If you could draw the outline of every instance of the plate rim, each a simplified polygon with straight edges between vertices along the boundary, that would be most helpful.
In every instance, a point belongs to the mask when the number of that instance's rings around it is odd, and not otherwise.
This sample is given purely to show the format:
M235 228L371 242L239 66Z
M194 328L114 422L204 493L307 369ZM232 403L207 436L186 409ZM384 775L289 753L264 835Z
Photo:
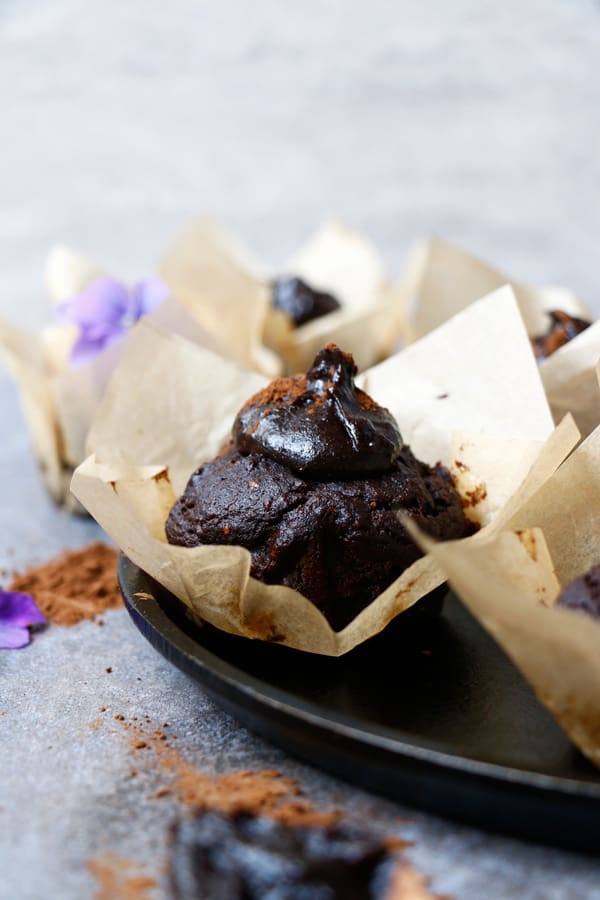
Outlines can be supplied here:
M538 772L530 769L511 767L458 755L436 746L430 740L425 747L400 730L378 725L375 731L361 727L355 718L341 713L325 716L314 703L294 696L269 682L243 671L198 643L165 613L157 599L138 599L126 589L125 582L130 574L139 573L152 582L152 577L128 558L124 553L120 553L118 563L118 577L126 607L136 626L157 651L163 652L147 634L146 627L161 640L176 647L177 652L184 655L191 666L202 669L210 678L226 683L230 690L240 693L287 717L306 721L313 726L362 744L446 771L450 769L470 778L485 779L500 785L509 782L514 786L596 802L600 814L600 781L590 781ZM164 635L156 619L167 619L170 628L175 630L178 641ZM193 642L198 648L198 654L192 654L182 643ZM145 623L146 628L140 628L138 617ZM158 586L163 593L169 593L165 587ZM178 665L176 660L169 658L173 665Z

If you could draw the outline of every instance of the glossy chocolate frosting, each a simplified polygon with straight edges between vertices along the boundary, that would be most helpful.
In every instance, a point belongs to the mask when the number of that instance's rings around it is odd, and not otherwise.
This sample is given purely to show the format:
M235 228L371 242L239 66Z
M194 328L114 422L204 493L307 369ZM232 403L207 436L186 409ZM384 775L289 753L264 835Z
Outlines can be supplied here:
M233 436L236 447L243 454L262 454L306 477L320 478L331 476L339 479L373 475L389 471L402 450L403 440L395 421L389 412L356 387L354 379L357 370L351 355L343 352L333 343L319 352L307 374L277 379L250 399L239 413L234 423Z
M296 277L285 277L274 280L272 287L272 305L286 314L293 324L297 327L336 310L340 308L340 304L334 296L325 292L317 291L300 278Z
M585 330L592 324L588 321L572 316L560 310L553 310L548 313L551 319L548 331L544 334L532 338L531 342L536 358L540 363Z

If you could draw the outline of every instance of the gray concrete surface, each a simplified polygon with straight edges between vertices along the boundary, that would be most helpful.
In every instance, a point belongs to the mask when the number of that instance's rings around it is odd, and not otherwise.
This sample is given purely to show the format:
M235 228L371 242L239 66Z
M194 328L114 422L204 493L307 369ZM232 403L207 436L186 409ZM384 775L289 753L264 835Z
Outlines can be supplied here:
M168 827L180 810L173 797L155 798L156 789L170 781L150 750L132 754L129 737L113 716L150 717L150 730L168 721L173 746L200 767L221 772L244 768L276 768L299 781L312 800L326 808L332 804L416 843L406 856L433 880L434 890L458 900L513 900L600 900L600 863L592 858L529 845L446 822L366 794L299 763L246 731L207 698L200 688L168 664L138 635L124 610L105 614L103 627L88 622L72 628L53 627L35 637L33 644L21 651L0 651L0 900L83 900L94 897L97 887L85 864L109 854L134 862L162 885ZM79 546L98 536L101 530L89 520L73 518L54 508L44 494L32 461L14 389L3 372L0 376L0 432L8 438L0 443L0 470L5 474L0 514L0 569L12 570L47 558L65 546ZM167 899L162 886L153 896Z
M597 267L600 230L600 83L596 70L600 44L600 3L526 0L501 4L474 0L370 3L307 0L303 4L140 0L91 2L76 0L0 0L0 314L33 326L49 317L42 282L44 256L52 243L67 240L128 275L146 274L162 247L195 212L207 209L238 230L255 249L274 262L283 259L324 213L335 213L374 236L393 272L399 272L410 241L434 232L463 243L524 280L562 282L577 289L600 314ZM434 890L465 900L600 898L600 866L598 861L490 836L386 803L300 765L240 728L151 650L120 611L105 616L106 625L48 630L23 652L0 652L0 899L7 900L81 900L95 893L84 861L109 851L138 862L157 875L164 859L164 832L176 809L172 799L152 800L152 775L130 779L131 754L120 729L95 725L100 710L170 722L179 746L197 762L229 767L274 765L298 778L311 794L387 824L407 815L398 832L416 841L408 857L433 879ZM12 384L0 373L1 566L9 568L43 560L65 546L84 544L98 533L93 523L70 518L52 507L40 488Z

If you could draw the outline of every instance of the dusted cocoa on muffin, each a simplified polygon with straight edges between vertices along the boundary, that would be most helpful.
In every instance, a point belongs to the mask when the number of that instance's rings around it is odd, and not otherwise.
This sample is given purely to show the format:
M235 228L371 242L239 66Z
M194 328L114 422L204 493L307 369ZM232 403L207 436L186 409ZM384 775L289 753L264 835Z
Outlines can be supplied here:
M401 524L399 515L406 514L431 536L441 539L461 538L467 529L461 501L445 469L420 463L404 443L393 416L353 384L356 370L352 357L331 344L318 354L308 374L277 379L249 400L235 418L232 441L215 460L199 467L171 511L165 528L169 543L190 547L202 544L229 544L247 547L252 557L251 575L267 583L286 585L299 591L321 610L335 630L345 626L422 554Z
M545 334L531 338L532 345L536 359L540 362L547 358L590 326L590 322L570 315L560 310L553 310L548 313L551 320L549 328Z

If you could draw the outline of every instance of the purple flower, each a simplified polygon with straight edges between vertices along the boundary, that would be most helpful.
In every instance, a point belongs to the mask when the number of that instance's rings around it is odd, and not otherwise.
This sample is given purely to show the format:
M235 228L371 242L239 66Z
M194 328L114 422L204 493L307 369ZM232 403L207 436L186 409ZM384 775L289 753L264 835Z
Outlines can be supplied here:
M42 624L47 621L37 607L32 595L7 591L0 591L0 649L14 649L26 646L30 641L28 626Z
M80 365L89 361L124 333L131 324L166 300L169 294L167 286L158 278L152 277L141 280L130 289L124 284L110 277L99 277L90 282L81 293L60 305L57 310L59 321L79 326L79 336L71 351L71 362L75 365Z

